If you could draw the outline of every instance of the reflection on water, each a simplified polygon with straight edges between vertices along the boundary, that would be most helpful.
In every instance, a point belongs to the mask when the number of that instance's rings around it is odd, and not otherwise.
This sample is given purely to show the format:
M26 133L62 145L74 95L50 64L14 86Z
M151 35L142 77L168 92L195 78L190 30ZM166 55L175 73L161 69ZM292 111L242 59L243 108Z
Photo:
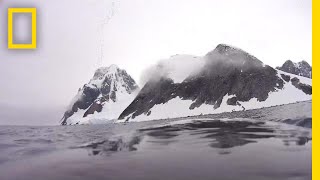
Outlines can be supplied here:
M142 137L136 136L135 136L131 138L129 142L125 142L124 140L120 138L113 140L105 140L98 142L90 142L90 143L85 145L81 145L74 148L85 148L89 150L89 155L109 155L114 152L123 151L136 151L137 149L135 146L135 145L140 143Z
M295 104L249 111L222 114L218 115L206 115L199 117L182 118L138 123L74 126L38 127L16 126L0 126L0 180L54 180L61 179L76 180L99 179L131 179L142 180L157 179L192 180L196 179L207 180L217 179L222 180L240 179L255 180L311 179L311 102L304 102Z
M138 149L143 147L139 145L143 139L148 139L143 143L145 144L165 146L171 145L175 143L180 143L189 139L198 140L204 139L204 141L209 147L219 149L226 149L238 146L244 146L251 143L256 143L260 139L276 138L281 140L285 146L296 145L301 146L306 144L311 140L310 131L303 132L298 132L295 130L290 129L286 130L279 128L281 127L267 125L266 122L256 121L241 121L237 120L235 121L231 120L227 121L217 120L196 120L189 123L172 125L167 125L145 128L139 128L130 136L126 137L118 136L112 137L112 139L104 140L80 145L74 148L84 148L88 150L90 155L110 155L115 152L124 151L137 151ZM230 151L224 150L226 151L219 151L220 154L230 154ZM194 146L190 146L190 148L197 148Z
M262 122L257 122L233 121L225 121L215 120L213 121L195 121L191 123L173 126L165 126L161 128L152 128L141 130L139 131L148 131L147 135L157 138L163 138L163 133L169 138L173 138L178 135L179 131L187 131L188 134L193 135L201 135L200 139L203 138L210 139L211 143L208 145L213 148L231 148L235 146L241 146L250 143L257 142L253 139L274 137L274 135L255 134L255 132L264 133L270 133L274 130L261 127L259 128L260 125L265 124Z

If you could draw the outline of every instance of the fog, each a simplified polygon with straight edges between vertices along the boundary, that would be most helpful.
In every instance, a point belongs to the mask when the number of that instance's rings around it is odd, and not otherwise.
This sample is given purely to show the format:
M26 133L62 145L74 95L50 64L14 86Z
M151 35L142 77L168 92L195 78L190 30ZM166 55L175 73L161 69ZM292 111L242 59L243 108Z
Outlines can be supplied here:
M221 43L231 44L241 48L252 54L265 63L274 67L280 65L287 59L298 61L305 60L311 64L311 0L306 1L296 0L200 0L159 0L70 0L66 1L58 0L0 0L0 102L1 106L11 107L11 112L22 113L27 117L32 113L53 111L62 116L63 110L75 95L79 87L90 80L94 72L98 67L116 64L127 71L139 84L143 84L142 73L161 59L165 59L176 54L189 54L197 56L203 56ZM7 11L7 7L37 7L37 28L37 50L7 50ZM1 112L0 124L15 124L10 121ZM18 118L12 119L19 119L19 124L29 124L29 121ZM21 111L16 109L28 109L28 111Z
M174 55L167 59L160 60L155 64L146 68L141 74L140 83L141 88L144 84L149 81L158 81L162 78L168 78L172 79L176 83L180 83L189 77L195 76L199 73L204 72L210 72L211 74L222 75L228 72L223 72L227 69L221 67L229 67L232 69L236 68L240 70L247 70L253 68L261 68L265 65L261 61L249 53L237 47L232 46L224 44L219 44L215 49L209 52L204 56L182 55Z

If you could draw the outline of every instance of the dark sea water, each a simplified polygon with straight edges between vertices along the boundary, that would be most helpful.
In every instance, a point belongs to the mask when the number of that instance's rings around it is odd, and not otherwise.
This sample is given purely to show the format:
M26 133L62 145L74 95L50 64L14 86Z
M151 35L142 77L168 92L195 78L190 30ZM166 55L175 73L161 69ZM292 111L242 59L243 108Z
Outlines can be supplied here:
M255 180L264 179L281 180L286 179L290 180L311 179L311 102L305 102L296 104L250 111L211 116L204 116L147 122L122 124L114 123L99 125L57 126L38 127L34 126L0 126L0 180L51 180L60 179L65 180L123 179L152 180L173 179L194 180L198 179L223 180L232 179Z

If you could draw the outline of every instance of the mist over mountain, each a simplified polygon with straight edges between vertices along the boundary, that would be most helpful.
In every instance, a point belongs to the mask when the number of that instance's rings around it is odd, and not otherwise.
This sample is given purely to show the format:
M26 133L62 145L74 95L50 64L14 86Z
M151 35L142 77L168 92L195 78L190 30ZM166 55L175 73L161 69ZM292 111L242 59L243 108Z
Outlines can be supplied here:
M297 64L300 66L291 66L290 61L283 66L290 70L294 67L300 67L298 74L291 74L267 65L254 56L239 48L224 44L219 44L215 49L209 52L204 57L183 54L171 56L169 59L164 59L160 61L155 65L146 69L142 78L141 78L143 86L140 90L134 80L123 70L114 65L97 69L92 79L80 89L62 118L61 125L75 124L102 123L109 120L128 121L139 121L182 117L205 114L215 114L224 112L241 111L310 100L312 92L311 79L299 76L303 73L307 72L308 67L304 62Z
M183 55L177 55L172 57L166 61L161 62L155 66L153 71L154 75L148 80L132 103L124 110L118 118L124 121L137 121L190 116L193 115L206 114L246 110L291 103L298 101L310 100L312 91L311 83L310 79L301 77L278 70L266 65L261 61L252 55L238 48L223 44L219 44L214 50L208 53L203 57L199 57ZM188 67L194 66L193 71L188 71ZM183 62L188 62L186 66Z

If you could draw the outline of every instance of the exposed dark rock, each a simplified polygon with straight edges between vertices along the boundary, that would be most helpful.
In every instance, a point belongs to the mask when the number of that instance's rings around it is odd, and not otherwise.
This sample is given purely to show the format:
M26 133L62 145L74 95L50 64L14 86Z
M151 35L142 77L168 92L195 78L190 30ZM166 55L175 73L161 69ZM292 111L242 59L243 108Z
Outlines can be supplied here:
M83 115L85 117L90 114L94 114L96 112L101 112L103 108L103 102L110 102L108 101L117 102L117 94L118 88L125 88L126 93L130 94L138 89L137 85L130 75L128 75L126 71L119 68L115 65L111 65L110 67L106 67L100 68L96 70L93 77L88 84L86 84L81 88L79 89L77 97L71 106L71 108L66 111L63 116L61 124L63 125L67 125L67 119L80 109L84 110L87 109Z
M287 82L291 81L290 80L290 76L289 75L281 74L281 77Z
M297 75L310 78L312 77L312 68L306 61L302 61L297 63L292 62L291 60L287 60L281 67L277 67L277 69L282 70L282 71Z
M178 95L172 95L172 94L176 89L178 86L170 79L161 78L158 82L150 81L146 83L132 103L124 110L120 116L123 114L131 114L133 110L137 110L136 111L132 116L132 118L143 113L145 113L149 111L154 105L164 103L177 96Z
M278 89L282 89L284 84L283 80L277 76L277 71L271 67L263 64L260 60L244 51L223 44L219 44L216 49L210 52L205 56L206 60L205 68L195 75L190 76L180 83L174 83L170 78L162 78L157 81L151 81L147 82L135 99L123 112L118 119L122 119L132 114L131 118L135 118L137 116L150 111L151 108L155 105L165 103L174 98L178 97L184 100L192 100L193 102L188 109L193 109L205 104L212 105L213 109L220 107L222 100L225 95L233 95L237 98L232 98L228 103L235 105L240 105L239 101L248 101L253 98L257 98L260 101L265 101L268 97L269 92L274 91Z
M227 101L227 104L230 105L235 105L233 106L238 105L237 102L237 98L235 97L231 97L233 98L229 98Z
M291 79L292 84L295 86L299 84L300 82L301 81L297 78L295 77Z
M297 78L295 77L291 79L291 83L297 88L301 90L306 94L311 95L312 93L312 86L305 84L299 82L301 81Z
M91 106L89 108L84 114L83 117L85 117L90 114L94 114L96 112L101 112L103 107L99 102L99 104L95 102L93 102Z
M86 85L83 86L83 91L80 98L76 101L74 103L72 106L71 110L66 111L63 117L62 125L66 125L66 119L71 116L80 109L87 109L95 100L99 95L100 93L99 89L95 87L91 87Z

